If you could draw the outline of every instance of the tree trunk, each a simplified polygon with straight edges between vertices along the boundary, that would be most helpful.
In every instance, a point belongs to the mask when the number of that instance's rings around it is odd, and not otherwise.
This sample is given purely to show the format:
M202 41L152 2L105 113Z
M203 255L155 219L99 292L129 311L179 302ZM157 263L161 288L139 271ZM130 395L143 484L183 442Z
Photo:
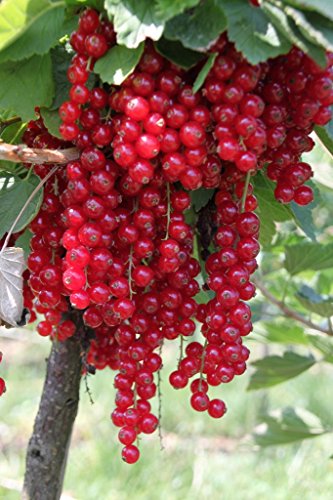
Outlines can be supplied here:
M82 347L78 331L75 336L64 342L53 342L50 356L47 362L47 372L38 412L35 421L33 432L29 442L26 460L26 468L23 493L23 500L59 500L61 493L73 425L78 411L79 393L82 365Z

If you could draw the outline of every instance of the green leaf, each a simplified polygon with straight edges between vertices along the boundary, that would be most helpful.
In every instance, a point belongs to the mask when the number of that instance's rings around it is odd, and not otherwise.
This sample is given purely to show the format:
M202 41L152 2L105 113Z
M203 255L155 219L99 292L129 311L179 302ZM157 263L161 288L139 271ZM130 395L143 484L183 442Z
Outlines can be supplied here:
M197 213L199 211L208 204L208 203L213 197L215 193L215 190L213 189L200 188L198 189L190 192L191 200L191 205Z
M177 41L173 41L163 38L155 43L156 50L164 57L168 59L179 66L185 69L189 69L197 64L204 59L204 55L198 52L189 49L184 47L181 43Z
M69 91L71 84L67 77L67 70L70 64L72 56L71 54L67 52L65 48L59 46L51 51L52 67L52 71L55 88L55 94L54 99L52 103L51 109L58 109L63 102L68 99Z
M265 332L264 338L269 342L287 344L306 345L309 343L308 338L305 334L303 328L293 323L287 322L286 321L280 322L274 321L276 322L265 322L261 324L264 328Z
M0 122L6 121L7 120L17 115L16 114L16 113L8 109L0 109Z
M200 0L156 0L155 2L156 6L155 9L157 17L165 21L166 21L180 14L185 10L193 7L197 5Z
M310 180L307 184L309 186L313 189L314 195L314 200L309 204L305 206L301 206L292 201L289 206L294 218L295 222L300 229L304 232L307 237L313 241L316 241L316 229L315 224L313 218L313 211L315 207L317 207L321 199L321 193L318 187L314 182Z
M290 19L285 12L281 3L279 7L279 5L271 4L269 1L263 0L261 7L263 11L275 26L284 36L287 39L293 44L297 44L298 42L297 30L294 30L293 26Z
M14 175L15 175L15 172L21 168L21 164L14 163L10 161L8 161L0 160L0 180L4 173L8 173Z
M119 45L124 45L129 48L136 48L147 38L154 40L158 40L162 35L164 27L164 22L159 19L155 11L155 4L150 0L121 0L105 0L105 7L109 16L113 18L114 28L117 34L117 41Z
M278 5L274 5L264 0L261 6L263 11L282 35L286 39L292 44L297 46L320 64L325 64L325 50L312 43L302 34L293 18L287 15L285 7L283 4Z
M312 13L311 15L304 13L304 17L309 24L311 23L311 27L309 29L311 33L310 34L304 30L304 35L312 38L313 43L316 43L325 49L326 46L329 50L333 50L333 20L330 20L324 17L319 14Z
M284 205L277 202L274 195L275 184L262 175L257 173L253 181L256 196L258 200L258 207L256 211L260 217L261 225L259 238L261 245L265 248L270 246L276 233L276 223L291 220L312 240L316 241L315 225L313 219L312 211L317 205L320 194L318 188L312 183L311 187L315 190L315 200L307 206L301 207L292 201L289 205Z
M276 232L275 222L283 222L292 219L293 215L289 207L281 204L277 202L274 196L274 190L275 186L273 182L267 179L267 178L260 174L255 176L253 183L255 192L258 202L257 212L261 222L259 239L262 246L266 247L270 245Z
M314 130L316 134L320 141L331 156L333 157L333 120L331 120L327 125L323 126L315 126Z
M327 295L331 293L332 287L332 272L328 271L329 272L325 271L323 272L317 273L316 280L316 288L319 292L319 293Z
M250 63L255 64L288 52L291 47L291 43L285 37L265 15L261 8L256 8L250 5L250 3L242 0L220 0L219 4L223 9L227 18L228 24L228 38L235 43L237 49L244 54L246 58Z
M91 7L97 10L98 11L102 11L103 9L104 1L102 0L64 0L66 4L70 7L78 7L76 6L83 7Z
M95 64L94 71L101 77L102 81L111 84L119 85L133 72L141 57L144 48L144 44L140 44L136 49L132 49L122 46L116 46L112 48Z
M27 121L35 116L34 108L37 106L50 106L54 93L54 87L52 75L52 68L50 54L42 56L34 56L19 63L10 62L0 65L0 79L1 83L0 90L0 108L10 109L16 112L23 120Z
M310 11L315 11L321 14L325 17L333 21L333 17L332 4L331 0L287 0L287 3L293 5L302 9L306 9Z
M62 137L59 131L59 127L61 124L61 120L59 114L57 110L52 110L45 108L40 108L40 113L43 119L44 123L50 134L58 138L62 139Z
M14 142L17 143L16 138L20 139L21 133L20 133L21 129L23 134L24 124L23 125L21 120L17 122L6 126L3 130L0 135L1 139L2 140L7 143L13 144Z
M297 299L307 311L311 312L320 316L327 318L333 316L333 297L324 298L322 295L318 294L310 287L306 285L303 285L298 293L295 295Z
M302 229L308 238L315 242L316 240L315 226L312 213L312 208L316 206L316 201L315 201L304 207L292 202L289 205L294 217L294 219L298 227Z
M51 47L55 45L64 33L63 28L64 17L65 11L63 2L45 2L45 6L39 15L34 18L33 22L25 26L25 30L21 31L12 42L3 49L0 53L0 63L7 61L18 61L35 55L39 55L47 53Z
M203 291L205 290L200 290L200 291L195 297L197 304L206 304L211 300L214 298L214 294L211 290Z
M9 174L1 175L0 182L0 238L10 229L18 214L28 198L40 182L40 178L32 173L28 179L15 178ZM25 228L28 224L37 214L41 205L43 197L43 191L41 188L29 204L15 227L14 232L18 232Z
M323 48L316 45L307 40L301 33L298 29L297 41L296 45L318 64L324 68L326 64L326 58L325 51ZM292 19L290 24L294 24L294 29L297 29L296 23Z
M12 43L25 33L25 31L31 27L48 8L50 8L51 3L46 0L8 0L1 3L0 8L0 51Z
M210 46L227 27L226 18L218 0L207 0L198 5L193 11L182 14L174 18L167 23L164 35L167 39L178 40L186 47L195 50L203 50Z
M72 54L68 53L65 48L61 46L58 46L51 51L52 69L53 79L55 87L55 95L50 109L54 110L59 108L61 104L69 98L69 92L71 85L67 77L67 70L70 64ZM94 86L96 78L95 73L90 73L86 86L90 89Z
M33 235L31 231L29 229L25 229L24 231L15 242L15 246L23 249L25 256L26 260L30 252L30 241Z
M247 390L255 390L270 387L285 382L285 381L295 377L312 367L316 362L315 358L311 355L307 356L303 356L287 350L282 356L274 355L265 357L254 362L252 365L256 367L256 371L251 376Z
M314 44L331 51L333 50L333 22L323 16L313 13L310 15L296 9L290 7L286 7L285 10L288 15L292 17L297 26L304 37Z
M289 273L293 276L303 271L310 270L316 271L331 268L333 265L333 243L325 245L313 242L303 242L298 244L286 247L285 252L285 257L284 266Z
M331 363L333 363L333 339L327 336L322 335L318 334L314 335L310 334L308 336L310 343L324 355L324 361Z
M276 411L264 416L264 425L260 426L254 435L256 444L262 447L277 445L287 444L307 439L316 437L329 432L317 416L303 409L287 407L281 410Z
M211 53L208 58L206 62L200 71L195 80L193 86L193 91L194 93L198 92L204 83L209 72L213 66L216 58L218 54L216 53Z

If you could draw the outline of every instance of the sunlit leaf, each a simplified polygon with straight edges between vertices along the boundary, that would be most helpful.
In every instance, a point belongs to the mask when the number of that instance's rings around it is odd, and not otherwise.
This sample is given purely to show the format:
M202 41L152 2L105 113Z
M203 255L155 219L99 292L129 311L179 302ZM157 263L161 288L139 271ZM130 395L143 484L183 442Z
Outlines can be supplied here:
M319 436L329 431L317 416L303 409L297 408L287 407L264 416L264 424L259 425L254 434L254 437L257 444L262 447L287 444Z
M286 351L282 356L274 355L263 358L256 361L251 365L255 367L255 371L251 376L247 390L255 390L270 387L279 384L297 376L308 369L316 363L315 358L311 355L307 356L303 356L291 351Z
M133 72L141 57L144 48L143 43L133 50L123 46L116 46L110 49L103 57L99 59L95 65L94 70L101 77L102 81L111 84L119 85Z

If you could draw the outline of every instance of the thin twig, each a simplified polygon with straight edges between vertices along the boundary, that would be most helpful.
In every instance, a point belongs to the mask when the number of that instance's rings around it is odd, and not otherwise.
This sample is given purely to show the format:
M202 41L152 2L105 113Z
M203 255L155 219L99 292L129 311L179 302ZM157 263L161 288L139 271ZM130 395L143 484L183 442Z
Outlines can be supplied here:
M245 180L244 188L241 201L241 212L243 213L245 209L246 200L251 177L251 173L249 172L247 172Z
M157 382L158 396L158 431L160 446L161 451L165 450L163 440L162 426L161 421L162 423L162 402L161 381L161 367L158 371L157 373L157 377L158 383ZM162 356L163 343L162 343L159 348L159 355Z
M170 189L170 184L168 181L166 184L167 208L167 223L166 234L164 240L167 240L169 237L169 227L171 219L171 212Z
M202 388L203 372L205 359L206 355L206 350L208 343L207 339L205 339L202 355L200 369L200 376L199 389L201 392Z
M11 236L15 229L18 222L34 197L37 193L49 179L57 170L59 168L59 164L58 166L53 167L53 169L43 178L32 192L22 207L8 232L4 243L1 249L0 254L5 251L6 248L9 242Z
M90 389L88 381L88 377L87 373L85 373L84 378L85 387L86 393L87 393L89 398L90 404L94 404L94 399L93 401L92 393Z
M30 148L23 144L14 145L0 142L0 160L15 162L31 163L38 164L46 163L59 164L65 164L79 158L79 151L76 147L59 150L45 149Z
M128 280L130 295L130 299L132 300L134 292L133 293L132 283L132 279L133 261L133 245L131 245L130 250L128 264Z
M260 291L264 297L281 310L287 317L291 318L300 323L312 329L331 336L333 335L328 328L324 328L319 325L312 322L312 321L308 320L294 310L290 309L285 303L279 300L257 279L253 279L253 281L256 286Z
M184 340L183 335L180 335L179 353L178 366L179 368L179 365L183 358L183 348Z

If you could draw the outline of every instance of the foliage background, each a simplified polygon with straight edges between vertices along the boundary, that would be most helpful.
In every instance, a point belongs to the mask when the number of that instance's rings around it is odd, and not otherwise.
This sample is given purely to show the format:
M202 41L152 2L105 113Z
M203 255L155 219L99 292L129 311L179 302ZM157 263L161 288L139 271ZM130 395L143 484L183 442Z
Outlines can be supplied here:
M333 343L330 335L321 335L285 317L260 294L253 304L256 320L254 333L249 340L254 353L252 360L260 360L249 373L222 389L230 410L221 423L192 413L183 391L177 392L164 384L164 414L165 452L160 453L156 436L142 443L143 460L131 469L119 461L114 428L107 417L113 405L112 374L104 373L88 379L95 403L92 407L82 385L82 403L74 435L65 487L65 497L86 500L98 498L126 499L132 496L136 499L202 499L222 496L228 500L239 500L268 496L273 499L331 499L333 483L331 454L333 447L331 402ZM261 9L250 8L247 0L178 0L106 0L105 7L113 19L121 48L114 49L96 64L96 71L104 82L120 84L140 58L142 43L146 36L156 40L159 52L187 68L202 59L202 52L227 26L230 38L253 64L287 52L294 43L319 62L323 61L325 48L333 48L333 21L331 0L262 0ZM260 273L257 278L272 293L294 311L332 333L331 318L333 314L333 164L323 149L317 148L310 156L316 174L317 202L309 209L285 208L272 203L272 186L259 177L256 183L262 221L261 241L263 248ZM0 5L0 122L18 113L24 122L34 117L34 105L42 106L42 116L52 132L57 133L57 107L67 97L68 87L64 82L64 72L70 56L57 43L62 36L71 31L77 6L87 4L102 6L100 1L7 0ZM1 331L1 348L6 354L1 371L8 382L8 392L0 401L0 497L10 500L18 498L24 467L24 455L39 400L44 374L44 361L50 345L31 331ZM0 184L0 206L7 207L5 200L26 199L38 180L33 174L27 179L19 167L3 162ZM7 142L19 142L22 131L22 122L2 130L0 123L0 138ZM1 217L0 232L2 236L20 208L18 203L13 211ZM333 150L330 127L317 132L326 145ZM167 347L169 361L164 369L163 381L174 367L175 354ZM213 61L213 57L207 59L196 85L200 87ZM41 194L22 223L26 225L38 210ZM288 441L293 443L284 446L260 448L259 444L282 444ZM277 409L284 415L282 422L274 413ZM6 187L8 178L12 182L10 193ZM247 386L260 390L246 391Z

